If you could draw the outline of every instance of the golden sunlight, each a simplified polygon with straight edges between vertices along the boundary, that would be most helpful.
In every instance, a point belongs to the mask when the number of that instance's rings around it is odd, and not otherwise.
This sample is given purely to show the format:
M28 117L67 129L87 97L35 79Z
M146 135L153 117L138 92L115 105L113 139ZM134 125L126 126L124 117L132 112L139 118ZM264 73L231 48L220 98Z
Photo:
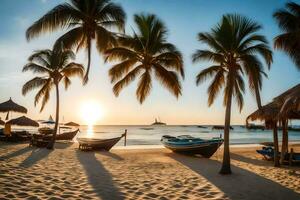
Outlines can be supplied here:
M100 103L93 100L89 100L91 101L86 101L82 103L80 111L80 114L83 121L85 123L88 125L95 125L98 121L99 120L104 117L104 111Z

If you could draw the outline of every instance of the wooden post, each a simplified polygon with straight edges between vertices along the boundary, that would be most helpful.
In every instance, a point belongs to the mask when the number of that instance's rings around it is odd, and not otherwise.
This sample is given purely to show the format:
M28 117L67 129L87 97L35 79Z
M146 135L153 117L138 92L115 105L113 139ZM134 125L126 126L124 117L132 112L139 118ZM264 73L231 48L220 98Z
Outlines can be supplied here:
M273 138L274 142L273 140L274 144L274 165L275 167L279 167L280 165L279 160L278 149L279 151L278 143L278 139L277 126L277 122L273 122Z
M126 146L127 140L127 129L125 129L124 138L124 146Z
M292 160L294 151L292 147L291 150L289 158L289 164L291 167L292 163Z

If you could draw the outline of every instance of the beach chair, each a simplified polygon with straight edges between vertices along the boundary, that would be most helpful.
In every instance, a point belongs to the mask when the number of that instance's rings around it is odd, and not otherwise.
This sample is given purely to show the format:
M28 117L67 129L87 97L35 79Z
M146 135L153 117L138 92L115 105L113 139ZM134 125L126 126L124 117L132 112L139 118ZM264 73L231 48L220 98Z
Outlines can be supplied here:
M295 163L300 163L300 153L295 153L293 149L294 148L291 148L291 152L289 154L289 165L291 165Z
M269 146L263 146L265 147L261 147L263 148L259 150L256 150L257 153L261 154L264 158L265 159L269 161L275 160L274 159L274 151L273 147Z
M43 148L47 147L50 142L52 138L52 135L47 135L33 134L29 144L29 146L33 146L41 148Z

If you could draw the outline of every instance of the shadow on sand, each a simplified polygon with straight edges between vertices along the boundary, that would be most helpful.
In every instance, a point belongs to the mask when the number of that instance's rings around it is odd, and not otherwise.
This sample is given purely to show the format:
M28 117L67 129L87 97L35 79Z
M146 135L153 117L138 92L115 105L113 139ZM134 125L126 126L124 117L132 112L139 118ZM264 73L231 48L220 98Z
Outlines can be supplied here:
M243 199L248 200L256 199L257 200L275 199L282 200L280 199L299 200L300 198L300 194L297 193L279 184L268 179L262 177L254 173L232 165L233 174L224 176L218 173L222 164L219 161L202 158L190 158L192 157L176 154L172 154L168 154L168 156L181 163L208 180L212 184L222 191L228 197L233 200Z
M43 159L49 155L53 150L51 150L44 148L39 148L31 147L31 153L19 166L21 167L28 168L30 167L39 161Z
M125 160L123 158L116 154L108 151L100 151L98 152L97 153L97 154L101 154L101 155L109 157L119 161Z
M95 152L83 152L77 149L76 154L77 156L79 161L85 170L85 171L87 175L89 184L93 187L94 191L101 199L106 200L120 200L124 199L124 197L117 187L114 184L112 179L112 175L108 172L102 164L96 157Z
M239 161L248 163L260 166L264 166L268 165L269 166L273 166L273 162L271 162L266 160L260 159L262 160L254 159L248 157L233 153L232 153L230 154L232 159Z
M25 147L16 151L10 153L6 155L0 157L0 160L5 160L15 157L19 156L33 149L33 148L28 146L26 147Z

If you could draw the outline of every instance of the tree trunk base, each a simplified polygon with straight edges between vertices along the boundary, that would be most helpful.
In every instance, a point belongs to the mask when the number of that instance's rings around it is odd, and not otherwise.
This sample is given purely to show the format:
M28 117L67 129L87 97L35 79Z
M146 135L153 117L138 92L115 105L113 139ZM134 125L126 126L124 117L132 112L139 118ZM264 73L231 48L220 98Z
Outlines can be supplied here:
M229 175L233 173L232 172L230 166L228 167L230 168L226 167L227 168L224 167L223 166L219 172L219 174L225 175Z

